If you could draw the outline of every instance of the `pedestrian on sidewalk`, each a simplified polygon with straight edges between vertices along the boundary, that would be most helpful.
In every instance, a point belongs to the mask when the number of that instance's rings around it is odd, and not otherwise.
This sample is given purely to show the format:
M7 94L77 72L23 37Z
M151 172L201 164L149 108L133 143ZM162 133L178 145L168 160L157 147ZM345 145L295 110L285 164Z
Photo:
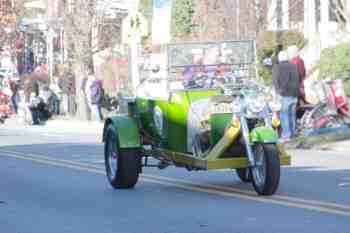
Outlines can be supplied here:
M280 113L281 117L282 135L282 140L284 141L288 140L296 135L296 107L298 99L299 93L300 79L297 66L288 62L288 55L286 51L281 51L278 56L279 63L274 65L272 74L273 78L273 85L276 91L282 98L282 108Z
M37 95L33 93L32 92L30 99L31 97L31 101L29 105L29 109L31 113L32 120L32 124L35 125L40 125L43 121L43 117L42 113L44 108L44 104L41 98Z
M75 77L73 73L72 73L70 69L66 70L68 71L63 71L59 74L58 85L60 87L62 95L62 100L61 104L63 105L63 113L66 114L74 115L76 111L75 96Z
M18 90L18 86L14 81L10 81L10 88L12 93L11 94L11 105L14 113L17 114L18 112L18 104L20 100Z
M87 115L87 120L91 120L91 109L90 104L91 106L90 99L91 92L90 85L91 87L93 80L94 82L94 77L90 72L89 75L82 80L81 84L81 88L80 88L82 93L81 98L82 98L80 102L84 105L84 110L86 111Z
M296 64L298 69L300 80L299 88L298 105L307 103L306 99L305 90L305 86L304 84L306 76L306 72L304 60L299 56L299 52L297 46L293 45L294 46L289 46L287 50L288 52L288 56L291 64Z
M39 125L44 124L48 117L47 110L47 106L44 101L42 97L42 93L40 93L39 83L35 80L31 85L33 86L28 89L30 98L28 106L29 109L31 114L31 120L33 125Z
M103 119L101 108L101 104L103 95L102 81L98 79L95 77L90 86L90 99L89 103L92 115L92 119L96 120L97 121L102 121ZM93 76L91 77L90 75L90 81Z
M52 117L54 115L58 115L59 113L59 100L56 94L50 89L48 85L45 85L43 88L42 93L41 91L40 96L43 100L46 106L47 113L46 111L47 117L48 119Z
M61 91L58 85L58 77L54 77L53 81L50 86L50 88L52 92L53 100L53 113L56 115L60 115L60 108L61 100L60 95L61 97Z

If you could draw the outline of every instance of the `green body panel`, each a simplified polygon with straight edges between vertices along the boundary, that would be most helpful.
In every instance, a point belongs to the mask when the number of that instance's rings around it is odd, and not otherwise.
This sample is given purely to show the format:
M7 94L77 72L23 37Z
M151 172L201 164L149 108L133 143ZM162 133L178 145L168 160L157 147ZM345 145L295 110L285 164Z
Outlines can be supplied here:
M187 152L187 118L190 105L195 102L199 100L214 96L222 95L222 91L219 89L194 89L192 90L187 90L175 92L171 97L168 112L167 118L168 122L168 149L181 152Z
M163 147L167 149L184 153L187 152L187 121L188 111L191 103L206 98L213 96L221 95L222 91L219 89L195 89L191 90L186 90L174 92L171 96L169 101L137 98L136 103L140 118L141 126L144 130L158 142L161 142ZM163 130L161 136L157 131L153 117L154 115L154 110L157 105L162 110L163 116Z
M136 120L126 115L119 115L114 117L106 119L105 128L106 129L108 124L113 124L116 130L119 141L119 144L120 148L137 148L141 147L140 138L139 128Z
M156 100L137 98L136 103L137 110L139 115L140 121L141 126L144 131L155 140L156 143L158 143L166 141L167 135L167 124L166 117L165 117L168 110L168 101L160 100ZM157 129L155 124L154 117L154 110L157 105L162 111L163 113L163 133L160 134Z
M232 114L230 113L220 113L218 114L212 114L210 118L211 133L210 137L210 141L211 145L214 145L219 142L219 141L224 134L225 130L232 119Z
M251 131L250 136L251 142L256 143L276 143L278 140L278 135L273 129L266 127L257 127Z

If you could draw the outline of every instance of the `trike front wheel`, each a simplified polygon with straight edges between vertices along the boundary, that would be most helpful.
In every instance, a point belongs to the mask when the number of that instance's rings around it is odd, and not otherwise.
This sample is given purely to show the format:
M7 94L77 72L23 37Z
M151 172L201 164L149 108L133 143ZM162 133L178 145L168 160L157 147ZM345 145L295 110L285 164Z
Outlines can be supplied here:
M250 170L246 168L238 168L237 170L236 168L236 173L238 177L239 177L242 182L247 183L252 181L251 174Z
M259 144L254 147L254 152L255 166L251 168L251 175L254 188L256 192L260 195L273 195L276 191L278 187L280 178L280 160L278 155L277 148L275 144Z

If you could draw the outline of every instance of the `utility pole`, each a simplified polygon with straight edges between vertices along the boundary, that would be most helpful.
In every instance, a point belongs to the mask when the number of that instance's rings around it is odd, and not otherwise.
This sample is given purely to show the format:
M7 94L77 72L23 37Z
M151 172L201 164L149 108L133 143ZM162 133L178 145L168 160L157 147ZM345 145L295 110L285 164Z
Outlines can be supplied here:
M54 31L51 26L50 28L49 26L47 34L47 58L48 64L47 62L48 68L48 72L49 78L52 82L53 74L54 63L53 58L53 47Z
M255 5L256 21L256 36L258 36L260 29L261 31L260 26L262 26L261 21L261 0L255 0Z
M132 90L134 95L136 95L136 91L140 81L139 76L139 46L141 42L141 37L139 33L133 32L131 33L130 54L130 65L132 81ZM137 15L138 10L139 0L135 0L131 5L130 10L130 14L132 17Z
M277 56L278 58L278 53L283 50L283 30L282 32L283 20L282 4L282 0L277 0L276 12L277 14L277 33L276 37L277 47ZM277 60L278 62L278 59Z
M329 44L331 38L329 38L329 33L328 35L329 29L330 14L329 10L330 6L330 2L327 0L322 0L320 1L321 5L321 20L320 24L323 25L320 27L321 41L321 47L323 48L327 48Z
M240 4L239 0L236 0L236 39L240 39L240 18L239 20L240 16Z

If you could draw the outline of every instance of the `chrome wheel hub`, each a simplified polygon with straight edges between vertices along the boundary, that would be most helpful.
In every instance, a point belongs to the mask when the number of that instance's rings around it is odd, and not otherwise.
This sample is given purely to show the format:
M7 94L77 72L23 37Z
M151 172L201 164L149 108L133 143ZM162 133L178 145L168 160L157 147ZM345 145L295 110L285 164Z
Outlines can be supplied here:
M110 139L109 141L108 152L108 160L109 166L110 178L114 179L116 175L118 166L118 156L115 143L114 140Z

